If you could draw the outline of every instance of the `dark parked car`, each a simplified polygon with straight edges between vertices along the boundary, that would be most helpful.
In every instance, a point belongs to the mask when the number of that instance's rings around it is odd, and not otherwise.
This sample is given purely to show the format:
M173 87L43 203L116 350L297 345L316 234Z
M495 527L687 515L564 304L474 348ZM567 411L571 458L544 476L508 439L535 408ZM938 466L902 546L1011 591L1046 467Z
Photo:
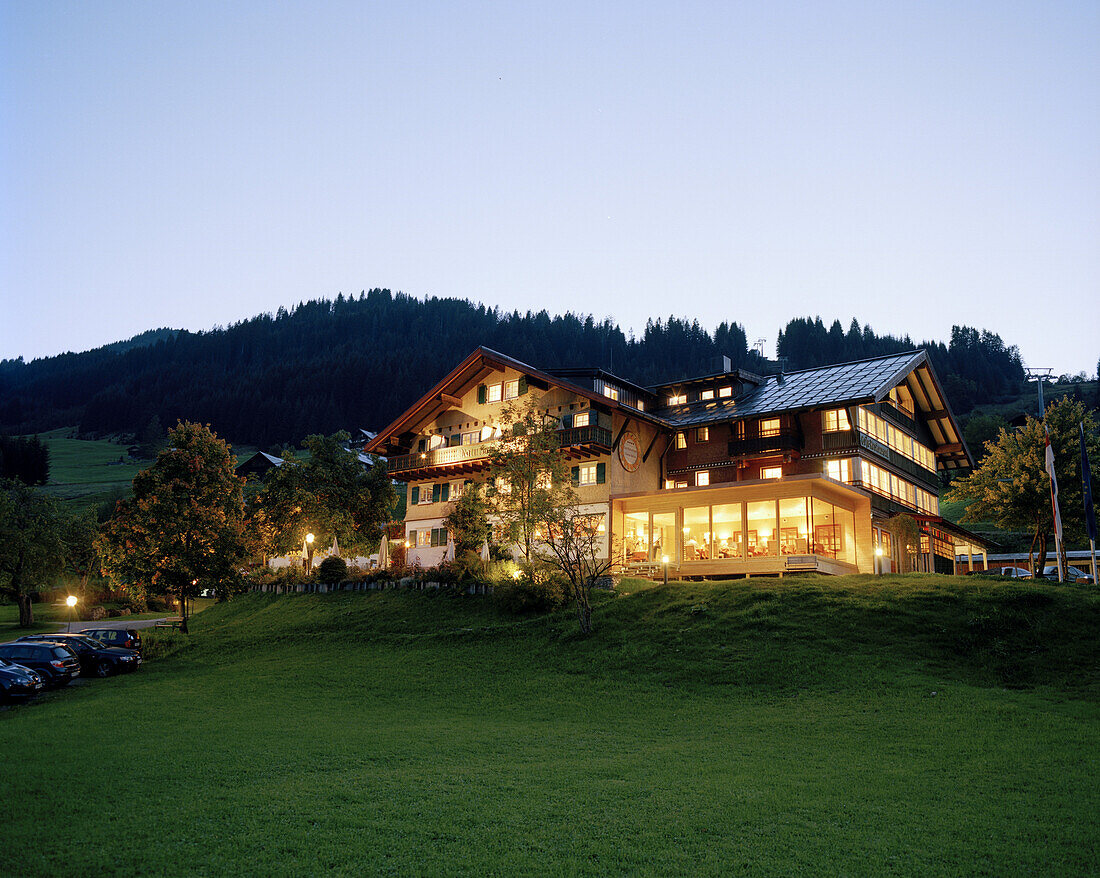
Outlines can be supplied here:
M80 662L75 652L67 646L58 643L22 642L0 644L0 658L16 663L39 673L46 685L55 688L67 685L80 674L81 668Z
M33 696L42 690L45 685L40 675L31 669L4 659L0 657L0 700L6 701Z
M142 642L139 632L134 629L88 628L78 633L98 640L107 646L125 648L141 653Z
M114 674L136 670L140 665L142 660L140 655L132 650L106 646L96 639L79 634L41 634L24 636L19 642L35 641L61 643L70 648L78 657L82 675L105 677Z

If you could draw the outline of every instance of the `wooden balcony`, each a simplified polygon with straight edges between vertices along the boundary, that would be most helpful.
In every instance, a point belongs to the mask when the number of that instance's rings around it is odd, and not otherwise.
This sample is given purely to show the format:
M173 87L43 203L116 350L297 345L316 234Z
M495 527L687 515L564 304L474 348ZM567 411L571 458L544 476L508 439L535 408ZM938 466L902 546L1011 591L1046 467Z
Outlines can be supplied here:
M728 445L728 457L750 456L771 453L800 451L802 446L801 438L797 431L789 429L784 429L772 434L760 436L730 439Z
M489 441L474 444L439 448L429 451L390 457L387 463L387 470L392 475L406 481L445 475L449 476L474 473L487 469L495 446L494 442ZM610 430L596 426L584 426L558 430L559 443L569 458L591 457L611 451L612 439Z

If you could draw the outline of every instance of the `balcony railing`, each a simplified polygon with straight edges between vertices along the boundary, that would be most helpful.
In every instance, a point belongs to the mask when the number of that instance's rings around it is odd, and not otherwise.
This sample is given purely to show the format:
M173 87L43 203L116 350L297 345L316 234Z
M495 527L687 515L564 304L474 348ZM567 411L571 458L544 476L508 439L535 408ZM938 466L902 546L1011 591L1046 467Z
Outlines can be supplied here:
M880 413L886 418L893 421L896 425L902 427L911 433L917 433L917 423L915 417L886 400L879 404Z
M488 441L473 444L440 448L429 451L390 457L387 464L387 469L390 474L475 462L485 462L492 454L495 446L495 442ZM568 428L557 431L561 446L594 445L610 450L612 443L611 430L593 425L589 426Z
M781 430L769 435L730 439L728 445L728 455L731 457L762 454L772 452L796 451L801 449L801 438L795 430Z
M906 457L873 437L859 433L859 443L862 447L884 459L913 478L921 480L922 486L933 491L938 491L939 482L938 475Z

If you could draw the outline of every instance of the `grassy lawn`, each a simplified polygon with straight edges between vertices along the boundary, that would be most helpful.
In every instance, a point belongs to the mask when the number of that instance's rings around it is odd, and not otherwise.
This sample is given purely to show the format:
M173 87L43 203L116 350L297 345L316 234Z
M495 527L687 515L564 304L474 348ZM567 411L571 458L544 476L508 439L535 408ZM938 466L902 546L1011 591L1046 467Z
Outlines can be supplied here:
M196 619L191 637L160 631L145 638L152 659L136 675L86 683L0 715L0 788L18 808L8 808L0 874L57 874L80 862L83 871L170 874L426 874L941 875L1096 874L1100 867L1100 702L1100 597L1079 588L967 581L926 575L645 586L629 582L599 602L594 637L579 639L570 613L520 619L500 615L486 599L429 593L250 596L214 606Z

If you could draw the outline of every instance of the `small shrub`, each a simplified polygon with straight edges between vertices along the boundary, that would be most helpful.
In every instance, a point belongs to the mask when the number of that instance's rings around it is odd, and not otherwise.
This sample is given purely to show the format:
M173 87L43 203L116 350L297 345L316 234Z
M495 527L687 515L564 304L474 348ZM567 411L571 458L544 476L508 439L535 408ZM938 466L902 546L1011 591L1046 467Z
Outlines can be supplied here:
M549 612L565 606L567 593L561 580L554 577L538 580L533 580L525 577L498 585L494 591L494 601L503 611L515 614Z
M322 561L318 568L318 580L322 583L331 585L336 584L344 580L347 576L348 566L345 561L341 558L334 556Z

